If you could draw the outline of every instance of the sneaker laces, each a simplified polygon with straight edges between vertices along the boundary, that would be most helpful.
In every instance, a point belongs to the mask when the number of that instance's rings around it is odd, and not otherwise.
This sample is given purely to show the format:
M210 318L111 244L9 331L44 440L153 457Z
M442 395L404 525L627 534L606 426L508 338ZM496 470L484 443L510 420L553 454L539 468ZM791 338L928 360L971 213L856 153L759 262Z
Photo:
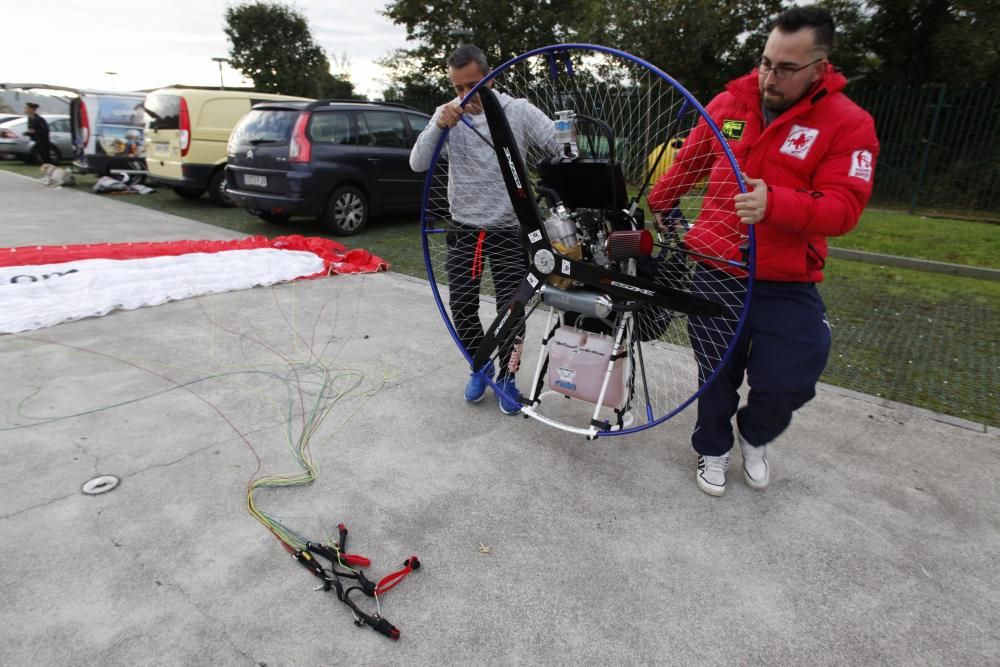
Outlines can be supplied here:
M706 473L717 473L724 476L728 466L729 455L724 455L718 457L706 456L702 456Z

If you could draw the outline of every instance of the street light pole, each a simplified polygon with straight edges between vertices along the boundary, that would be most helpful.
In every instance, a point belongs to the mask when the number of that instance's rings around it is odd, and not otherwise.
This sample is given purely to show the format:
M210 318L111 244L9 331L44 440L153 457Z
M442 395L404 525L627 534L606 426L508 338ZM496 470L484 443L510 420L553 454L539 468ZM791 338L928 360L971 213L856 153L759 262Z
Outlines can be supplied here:
M115 90L115 80L114 78L117 74L117 72L111 71L106 71L105 74L109 76L111 81L111 90Z
M211 60L218 63L220 76L220 90L224 90L223 73L223 63L228 63L230 59L219 57L213 57Z
M472 30L459 24L455 24L449 31L449 36L457 40L459 48L460 47L472 42L471 41L474 34Z

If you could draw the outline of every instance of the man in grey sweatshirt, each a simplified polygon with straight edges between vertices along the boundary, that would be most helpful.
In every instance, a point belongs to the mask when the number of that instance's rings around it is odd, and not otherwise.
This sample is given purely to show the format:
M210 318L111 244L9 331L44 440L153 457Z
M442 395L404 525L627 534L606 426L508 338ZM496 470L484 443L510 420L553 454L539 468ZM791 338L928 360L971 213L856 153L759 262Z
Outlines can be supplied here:
M484 259L489 262L494 284L498 314L506 309L526 271L526 259L520 242L518 222L505 187L478 95L463 108L459 103L491 69L481 49L468 44L455 50L447 59L448 73L458 97L437 108L431 120L418 137L410 155L410 167L417 172L428 170L441 134L447 130L448 194L451 222L447 236L448 255L449 305L454 326L463 346L472 357L485 333L479 315L480 290ZM561 153L555 139L553 121L527 100L497 93L523 160L528 154L553 156ZM517 363L511 363L512 343L501 345L496 380L503 393L498 396L500 409L506 414L516 414L520 409L519 395L514 378ZM491 362L481 374L472 373L465 390L465 400L477 403L484 397L487 385L482 375L493 377L494 369Z

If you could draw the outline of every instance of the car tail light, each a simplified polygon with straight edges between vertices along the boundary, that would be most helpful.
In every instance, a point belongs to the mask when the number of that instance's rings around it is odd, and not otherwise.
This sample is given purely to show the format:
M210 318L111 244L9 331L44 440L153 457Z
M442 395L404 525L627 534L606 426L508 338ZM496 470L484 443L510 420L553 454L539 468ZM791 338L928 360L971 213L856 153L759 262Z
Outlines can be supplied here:
M179 139L181 156L186 156L190 147L191 135L191 124L188 109L185 98L181 97L179 107Z
M2 128L4 129L0 129L0 138L10 139L14 139L19 138L17 134L11 130L6 128Z
M82 143L85 147L89 141L90 135L89 117L87 107L84 101L81 98L79 108L79 120Z
M311 159L311 143L306 133L306 129L312 112L304 112L299 115L293 130L289 146L289 162L308 163Z

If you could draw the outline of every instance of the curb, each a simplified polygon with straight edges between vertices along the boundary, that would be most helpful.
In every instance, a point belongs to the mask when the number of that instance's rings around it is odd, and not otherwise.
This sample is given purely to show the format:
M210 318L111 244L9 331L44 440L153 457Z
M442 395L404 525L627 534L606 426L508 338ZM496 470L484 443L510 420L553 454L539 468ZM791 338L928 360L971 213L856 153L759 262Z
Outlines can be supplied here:
M1000 270L982 267L918 259L843 248L828 247L828 255L837 258L922 271L948 274L963 277L1000 282Z

